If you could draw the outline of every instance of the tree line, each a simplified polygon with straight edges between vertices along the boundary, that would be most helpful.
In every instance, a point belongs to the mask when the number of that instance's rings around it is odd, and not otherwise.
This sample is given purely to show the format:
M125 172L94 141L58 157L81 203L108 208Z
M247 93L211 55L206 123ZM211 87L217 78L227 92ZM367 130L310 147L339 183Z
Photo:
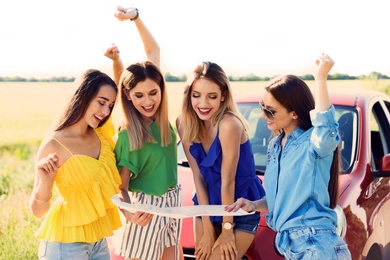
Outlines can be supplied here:
M35 77L29 78L25 78L17 76L13 77L0 77L0 82L73 82L75 79L75 77L54 77L41 79L33 78ZM374 71L367 75L351 76L347 74L335 73L328 76L328 80L350 80L373 79L390 79L387 75L382 74ZM269 81L272 77L261 77L257 76L252 73L245 76L234 77L236 76L229 76L229 80L233 82L234 81ZM169 72L164 74L166 82L183 82L187 81L187 76L184 74L180 76L176 76L172 75ZM306 74L299 77L304 80L314 80L314 76L310 74Z

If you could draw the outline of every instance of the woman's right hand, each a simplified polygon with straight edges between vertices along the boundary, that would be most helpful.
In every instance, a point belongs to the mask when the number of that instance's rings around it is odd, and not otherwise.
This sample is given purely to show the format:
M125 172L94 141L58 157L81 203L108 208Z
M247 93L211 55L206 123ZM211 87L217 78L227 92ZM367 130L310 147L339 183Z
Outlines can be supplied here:
M58 169L58 157L56 153L52 153L47 156L43 158L40 159L36 164L36 168L40 181L45 182L54 182L55 177Z
M206 260L211 256L212 250L216 240L214 229L210 232L204 233L203 234L200 240L195 249L195 253L196 259L201 260Z
M124 213L124 215L127 220L133 223L144 227L145 226L150 223L154 215L152 214L140 211L138 211L134 213L132 213L123 209L120 210Z

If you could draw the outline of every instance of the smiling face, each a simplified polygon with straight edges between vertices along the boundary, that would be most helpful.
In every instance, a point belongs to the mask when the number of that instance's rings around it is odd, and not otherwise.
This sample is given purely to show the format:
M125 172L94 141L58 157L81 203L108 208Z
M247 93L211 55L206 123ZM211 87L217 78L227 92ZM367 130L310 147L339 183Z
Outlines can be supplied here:
M287 135L293 131L297 127L298 123L297 116L294 111L288 112L286 108L279 102L275 99L271 93L267 92L264 95L263 100L261 105L264 109L261 115L266 121L269 129L272 131L278 131L281 129L283 129Z
M220 107L224 99L222 92L219 86L215 83L205 78L200 78L193 82L192 86L191 97L191 101L192 107L200 119L206 121L210 121L212 117L213 117Z
M84 116L84 119L89 126L93 128L98 127L101 121L111 114L111 112L115 103L117 93L113 87L107 84L103 84L96 95L91 101L88 107Z
M129 91L125 92L127 99L132 102L134 106L139 112L146 121L150 120L154 120L155 115L161 103L161 90L159 85L154 81L148 78L144 81L139 82L134 88Z

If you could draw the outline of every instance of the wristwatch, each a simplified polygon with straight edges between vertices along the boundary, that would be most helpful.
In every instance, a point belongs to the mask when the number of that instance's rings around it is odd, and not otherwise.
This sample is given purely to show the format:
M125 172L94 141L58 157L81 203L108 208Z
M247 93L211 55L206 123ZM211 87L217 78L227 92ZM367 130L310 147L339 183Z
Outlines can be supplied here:
M222 228L226 230L230 230L234 227L235 223L227 222L223 222L222 224Z

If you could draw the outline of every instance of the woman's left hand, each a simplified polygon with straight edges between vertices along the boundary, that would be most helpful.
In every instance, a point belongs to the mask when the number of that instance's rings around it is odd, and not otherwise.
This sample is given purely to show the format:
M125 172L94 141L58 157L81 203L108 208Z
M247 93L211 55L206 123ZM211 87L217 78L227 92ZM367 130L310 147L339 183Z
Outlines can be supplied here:
M235 241L235 236L233 232L231 231L222 231L220 235L214 245L212 249L213 252L215 248L219 246L221 260L233 260L237 258L238 254L238 252Z
M120 52L117 46L113 43L112 42L111 46L110 46L105 50L104 55L105 56L114 61L119 59L120 55L119 57Z
M136 8L135 7L125 8L121 6L117 6L117 10L114 15L119 21L125 21L130 19L134 19L137 15L138 12Z

